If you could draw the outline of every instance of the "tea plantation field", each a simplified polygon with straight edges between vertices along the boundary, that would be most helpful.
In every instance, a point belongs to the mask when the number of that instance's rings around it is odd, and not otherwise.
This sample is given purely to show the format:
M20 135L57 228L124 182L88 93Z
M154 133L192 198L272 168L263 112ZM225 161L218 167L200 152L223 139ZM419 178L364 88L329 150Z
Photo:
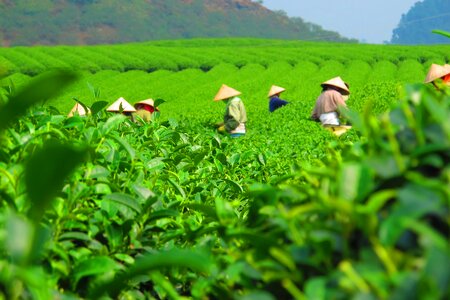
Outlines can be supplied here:
M449 236L450 132L450 97L445 89L439 92L421 84L432 62L442 64L450 62L450 45L418 47L334 44L252 39L216 39L208 40L168 41L110 46L68 47L20 47L0 49L0 177L0 299L104 298L141 299L443 299L449 296L450 276ZM323 81L339 75L350 84L349 117L355 129L338 138L308 119ZM216 132L212 124L222 120L224 104L211 101L223 83L241 91L249 119L247 136L235 140ZM141 126L120 115L107 114L103 108L122 96L131 103L150 98L165 100L155 121ZM272 83L288 89L281 96L292 103L270 114L266 95ZM90 117L65 117L77 98L94 111Z

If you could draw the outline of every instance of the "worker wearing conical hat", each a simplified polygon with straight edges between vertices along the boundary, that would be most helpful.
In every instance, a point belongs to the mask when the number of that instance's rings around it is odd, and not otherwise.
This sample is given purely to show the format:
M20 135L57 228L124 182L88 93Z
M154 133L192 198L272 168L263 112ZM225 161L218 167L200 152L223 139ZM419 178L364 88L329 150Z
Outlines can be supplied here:
M134 106L136 110L135 114L132 118L136 121L138 120L134 116L138 116L143 120L146 122L150 122L153 114L155 110L159 111L159 109L154 107L154 100L152 99L146 99L148 100L143 100L138 102L134 104Z
M335 77L321 84L323 89L321 94L316 101L316 103L311 116L312 120L320 121L324 125L340 125L339 116L339 112L342 108L346 108L346 101L350 93L348 84L347 84L339 77Z
M76 115L80 116L84 116L86 115L86 111L84 107L79 103L77 102L70 112L69 111L68 117L72 117ZM89 107L88 109L88 113L90 113Z
M432 64L424 82L427 83L432 83L437 89L438 87L437 83L440 79L445 84L450 86L450 65L446 65L442 66L437 64Z
M232 137L238 137L244 135L246 132L246 128L247 116L245 107L242 101L238 96L242 93L238 91L224 84L223 84L216 96L215 95L214 101L223 101L226 105L224 117L224 122L219 125L219 131L225 131L229 133Z
M450 64L445 64L444 67L447 72L448 72L446 76L443 79L443 80L445 84L450 86Z
M107 111L110 112L114 112L118 113L118 112L122 111L123 114L127 115L131 115L131 113L136 112L136 109L130 104L122 97L121 97L117 100L107 108Z
M285 89L281 87L273 85L272 86L268 94L269 100L269 111L272 112L279 108L288 104L290 102L280 99L280 94L285 91Z

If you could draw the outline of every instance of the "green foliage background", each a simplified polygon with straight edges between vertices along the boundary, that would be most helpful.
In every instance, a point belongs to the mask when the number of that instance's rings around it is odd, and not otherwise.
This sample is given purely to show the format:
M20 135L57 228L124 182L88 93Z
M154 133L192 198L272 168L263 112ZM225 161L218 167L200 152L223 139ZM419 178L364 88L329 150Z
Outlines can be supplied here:
M303 43L282 41L225 39L217 40L172 41L104 47L48 47L0 49L0 59L6 67L0 95L0 267L0 297L5 299L98 298L127 299L442 299L449 297L449 199L450 99L448 90L437 91L421 84L405 87L406 83L422 82L430 63L448 63L449 46L401 47ZM355 129L338 138L308 118L323 81L339 74L350 84L349 116ZM235 140L217 133L210 124L220 120L224 107L211 101L222 82L242 90L249 117L247 136ZM133 102L150 97L166 99L152 124L134 124L125 116L106 113L103 108L121 95ZM292 103L269 115L266 95L272 83L288 88L284 95ZM66 118L74 97L91 107L92 116Z

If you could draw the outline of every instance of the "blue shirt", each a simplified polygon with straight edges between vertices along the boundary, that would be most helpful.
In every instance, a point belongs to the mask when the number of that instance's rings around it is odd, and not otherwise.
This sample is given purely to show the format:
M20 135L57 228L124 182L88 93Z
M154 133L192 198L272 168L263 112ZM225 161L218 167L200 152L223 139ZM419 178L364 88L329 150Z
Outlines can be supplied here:
M272 112L279 108L288 104L289 102L286 101L281 99L276 96L272 97L271 98L269 104L269 111Z

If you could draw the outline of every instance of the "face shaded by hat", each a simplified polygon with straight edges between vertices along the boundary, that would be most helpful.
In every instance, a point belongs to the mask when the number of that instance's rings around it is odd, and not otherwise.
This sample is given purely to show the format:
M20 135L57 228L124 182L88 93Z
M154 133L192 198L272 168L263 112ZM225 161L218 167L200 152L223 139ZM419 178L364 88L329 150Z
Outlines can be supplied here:
M119 98L119 99L115 101L112 105L110 105L107 109L108 112L120 112L120 108L122 107L122 111L126 113L132 112L136 112L136 109L130 104L122 97Z
M342 80L339 76L322 83L321 86L324 88L328 86L335 87L333 88L337 88L342 91L343 94L350 94L349 85Z
M229 98L241 95L241 92L238 91L224 84L223 84L220 89L216 96L215 95L214 101L219 101L229 99Z
M134 106L136 109L140 109L141 107L146 110L150 112L159 111L159 109L154 107L154 100L152 99L147 99L138 102L134 104Z
M273 97L271 96L277 95L285 91L287 89L278 86L272 85L272 86L268 94L268 97Z

